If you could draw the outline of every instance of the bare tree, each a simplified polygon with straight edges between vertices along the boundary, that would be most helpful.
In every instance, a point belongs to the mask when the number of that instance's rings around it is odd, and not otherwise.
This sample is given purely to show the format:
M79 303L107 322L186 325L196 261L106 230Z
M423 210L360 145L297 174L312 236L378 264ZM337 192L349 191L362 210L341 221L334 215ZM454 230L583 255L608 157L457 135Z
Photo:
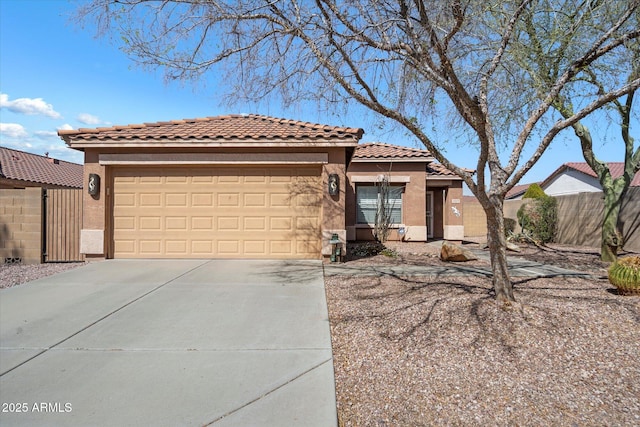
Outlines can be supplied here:
M135 0L94 0L80 9L79 16L98 22L98 31L120 33L130 56L144 66L163 68L168 79L193 79L208 71L226 67L229 94L253 100L275 95L287 105L314 99L326 107L358 104L399 125L423 144L439 162L462 178L479 200L486 213L494 289L499 302L515 301L507 266L503 211L504 194L534 165L557 134L608 103L640 87L640 78L617 86L576 109L570 117L554 117L553 103L580 71L640 37L640 30L629 20L638 9L640 0L625 1L625 8L611 9L613 14L601 25L595 25L591 14L592 0L516 0L495 2L483 0L351 0L339 2L331 0L246 0L232 1L210 0L153 1ZM562 14L569 10L581 12L584 17L580 28L590 28L583 37L572 39L556 78L545 87L545 96L532 95L530 75L516 68L509 46L526 33L516 30L527 13ZM449 120L459 137L478 148L476 175L449 161L436 131L428 124L436 120Z

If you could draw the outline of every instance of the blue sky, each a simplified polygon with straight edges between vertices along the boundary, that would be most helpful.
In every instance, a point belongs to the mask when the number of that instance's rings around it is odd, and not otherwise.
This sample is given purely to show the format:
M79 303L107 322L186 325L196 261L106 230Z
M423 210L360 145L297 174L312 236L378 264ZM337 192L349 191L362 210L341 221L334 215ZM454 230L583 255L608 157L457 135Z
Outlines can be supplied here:
M136 67L108 38L96 39L92 28L82 28L68 20L75 7L73 2L62 0L0 0L0 145L38 154L48 152L51 157L82 163L82 153L69 149L56 134L58 129L120 125L237 113L254 113L340 126L363 127L365 131L363 142L378 141L416 147L416 142L397 132L379 129L372 121L356 114L344 117L323 115L311 106L300 106L293 110L283 110L275 106L239 106L232 110L221 105L215 91L216 86L224 83L209 75L206 85L165 84L160 72L149 72ZM583 161L579 143L571 131L564 131L552 144L542 158L521 182L526 183L542 180L565 162ZM623 161L623 152L616 125L608 127L600 123L596 127L609 141L605 144L596 144L596 152L604 161ZM474 169L477 156L466 147L451 147L446 153L455 164ZM630 133L639 141L637 120Z

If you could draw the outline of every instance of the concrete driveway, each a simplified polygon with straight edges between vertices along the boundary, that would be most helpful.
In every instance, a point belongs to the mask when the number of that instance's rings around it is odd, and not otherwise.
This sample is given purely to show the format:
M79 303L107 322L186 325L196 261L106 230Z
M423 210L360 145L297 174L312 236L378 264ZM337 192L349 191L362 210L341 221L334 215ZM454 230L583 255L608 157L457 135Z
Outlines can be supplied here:
M96 263L0 292L0 425L120 425L147 425L332 426L337 424L331 344L321 261L179 260L113 260Z

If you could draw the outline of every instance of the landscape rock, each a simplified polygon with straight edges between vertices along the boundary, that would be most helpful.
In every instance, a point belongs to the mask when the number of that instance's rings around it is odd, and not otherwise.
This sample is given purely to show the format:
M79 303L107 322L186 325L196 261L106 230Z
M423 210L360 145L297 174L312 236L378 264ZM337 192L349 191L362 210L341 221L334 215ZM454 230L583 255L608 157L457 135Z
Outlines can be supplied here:
M457 245L447 241L443 241L440 256L441 260L447 262L462 262L476 260L478 259L471 251L459 245Z
M511 242L507 242L506 245L507 250L509 250L515 252L521 252L521 250L519 246Z

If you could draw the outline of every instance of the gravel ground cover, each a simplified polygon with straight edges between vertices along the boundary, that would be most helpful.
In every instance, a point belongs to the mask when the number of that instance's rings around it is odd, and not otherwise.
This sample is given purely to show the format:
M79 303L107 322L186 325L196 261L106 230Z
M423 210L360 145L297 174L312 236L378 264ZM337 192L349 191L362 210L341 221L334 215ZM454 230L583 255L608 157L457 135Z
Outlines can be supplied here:
M618 296L606 279L550 278L514 278L517 303L507 309L494 303L490 280L476 277L374 277L335 276L325 279L333 345L339 418L342 426L502 425L535 426L599 426L640 425L640 298ZM542 249L527 246L517 255L529 259L539 258L601 274L605 266L598 261L597 250L556 246ZM349 261L359 263L394 263L403 258L413 262L440 264L436 248L418 244L392 244L396 257L380 255Z
M35 264L0 264L0 289L14 286L42 278L84 265L86 263L80 262L75 262L71 263L57 263Z

